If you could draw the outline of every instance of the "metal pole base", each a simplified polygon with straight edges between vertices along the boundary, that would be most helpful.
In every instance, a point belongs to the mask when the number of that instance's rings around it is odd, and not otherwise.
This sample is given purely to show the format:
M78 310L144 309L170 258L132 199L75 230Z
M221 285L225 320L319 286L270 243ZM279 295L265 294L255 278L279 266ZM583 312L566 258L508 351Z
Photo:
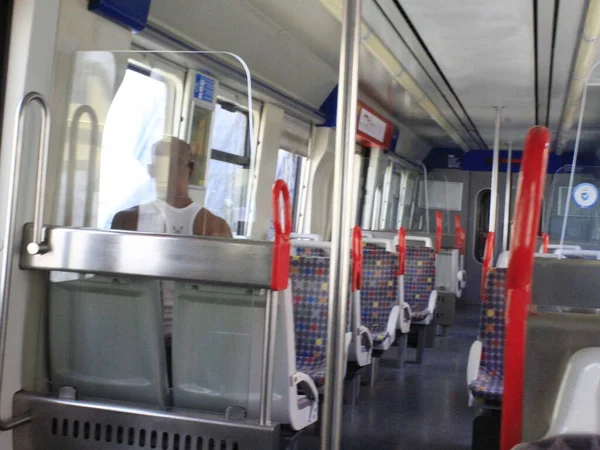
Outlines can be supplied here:
M373 356L371 365L370 378L369 387L372 388L374 387L378 376L380 359L379 357L374 357Z

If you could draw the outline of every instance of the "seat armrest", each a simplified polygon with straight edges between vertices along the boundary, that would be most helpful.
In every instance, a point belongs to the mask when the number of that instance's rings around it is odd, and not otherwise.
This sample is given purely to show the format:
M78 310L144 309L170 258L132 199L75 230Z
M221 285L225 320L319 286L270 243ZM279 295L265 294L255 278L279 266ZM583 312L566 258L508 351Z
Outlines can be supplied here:
M312 378L306 374L302 372L295 372L293 376L293 382L295 386L302 385L306 392L305 394L307 398L311 401L318 401L319 395L318 390Z
M477 378L481 359L482 351L482 343L479 339L473 342L470 348L467 369L467 386L473 381Z
M358 329L358 333L360 338L360 342L362 343L364 339L368 345L367 346L367 351L371 351L373 347L373 340L372 335L369 329L361 324Z
M389 316L387 326L387 331L389 334L392 342L392 344L395 340L397 325L399 321L400 312L400 307L396 304L392 309Z
M435 312L437 301L438 292L435 289L431 291L429 299L428 308L428 309L433 316Z
M410 331L412 311L410 307L407 303L403 303L400 308L399 311L398 324L398 328L401 333L405 334Z

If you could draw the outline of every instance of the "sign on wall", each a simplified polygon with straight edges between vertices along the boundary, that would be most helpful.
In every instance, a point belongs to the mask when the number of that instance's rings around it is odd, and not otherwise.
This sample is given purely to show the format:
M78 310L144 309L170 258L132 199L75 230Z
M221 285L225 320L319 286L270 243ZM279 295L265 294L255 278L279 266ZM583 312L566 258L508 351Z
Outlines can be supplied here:
M574 203L580 208L591 208L597 203L599 195L598 190L594 184L588 183L581 183L574 187L572 196Z

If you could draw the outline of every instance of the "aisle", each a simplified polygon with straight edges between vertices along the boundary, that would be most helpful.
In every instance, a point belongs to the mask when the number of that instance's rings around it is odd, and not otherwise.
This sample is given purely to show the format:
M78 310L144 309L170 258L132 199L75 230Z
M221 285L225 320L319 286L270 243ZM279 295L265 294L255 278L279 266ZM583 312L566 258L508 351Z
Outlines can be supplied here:
M477 334L479 306L461 307L457 314L457 324L449 330L447 338L438 338L438 347L426 349L424 365L408 364L403 371L382 366L377 385L371 390L366 387L362 388L358 406L345 406L343 430L343 450L465 450L470 449L472 420L475 414L473 409L467 406L466 370L469 349ZM319 449L318 437L306 436L301 439L300 450ZM414 350L409 348L409 358L414 357Z

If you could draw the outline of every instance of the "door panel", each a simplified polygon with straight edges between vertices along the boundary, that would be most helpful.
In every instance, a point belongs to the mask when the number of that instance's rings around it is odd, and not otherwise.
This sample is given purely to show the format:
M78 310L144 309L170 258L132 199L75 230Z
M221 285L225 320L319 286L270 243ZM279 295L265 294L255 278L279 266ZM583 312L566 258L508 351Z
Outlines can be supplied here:
M25 93L32 91L39 92L48 98L50 94L56 31L60 0L25 0L14 3L6 78L4 106L2 121L2 135L0 157L0 235L2 239L2 252L6 252L5 235L10 215L8 209L11 180L11 165L14 155L13 143L15 119L18 106ZM37 388L35 384L44 368L37 363L44 360L38 356L38 334L43 301L44 283L38 276L18 269L19 252L15 250L11 258L3 261L0 271L3 275L9 267L13 275L7 280L12 284L9 297L2 307L8 309L5 358L1 363L3 368L0 411L2 420L12 416L13 394L23 388ZM26 141L23 146L21 172L17 174L20 181L20 194L15 209L15 241L12 250L20 245L22 224L33 217L33 202L35 186L39 114L33 105L26 121ZM0 448L12 449L11 433L0 433ZM8 255L2 253L3 259Z

